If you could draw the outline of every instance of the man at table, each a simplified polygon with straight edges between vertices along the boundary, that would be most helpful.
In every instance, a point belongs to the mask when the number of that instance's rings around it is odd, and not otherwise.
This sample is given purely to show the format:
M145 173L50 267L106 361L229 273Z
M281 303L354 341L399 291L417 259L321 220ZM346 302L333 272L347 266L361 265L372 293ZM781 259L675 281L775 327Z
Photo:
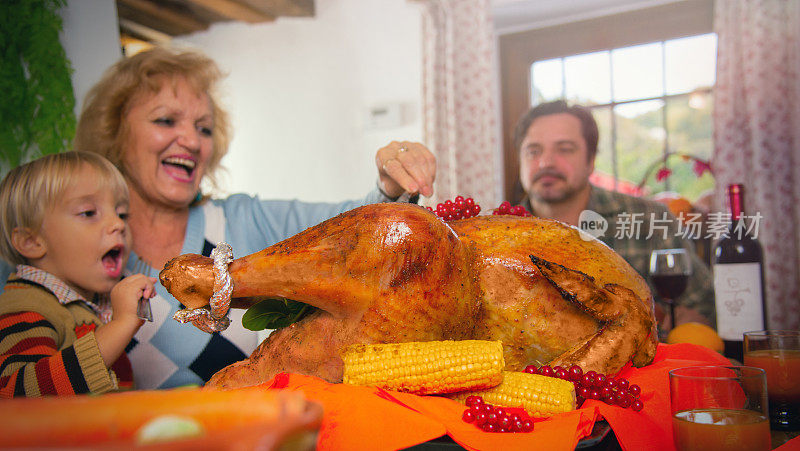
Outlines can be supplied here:
M647 280L650 253L655 249L686 248L692 259L692 273L686 290L676 303L677 325L693 320L714 326L715 318L714 294L710 270L695 253L692 243L681 236L678 220L661 203L606 190L592 185L588 178L593 173L598 141L598 127L590 111L578 105L569 105L562 100L538 105L527 112L517 124L514 136L515 148L519 150L520 181L526 195L521 204L535 216L558 220L581 228L602 241L618 253Z

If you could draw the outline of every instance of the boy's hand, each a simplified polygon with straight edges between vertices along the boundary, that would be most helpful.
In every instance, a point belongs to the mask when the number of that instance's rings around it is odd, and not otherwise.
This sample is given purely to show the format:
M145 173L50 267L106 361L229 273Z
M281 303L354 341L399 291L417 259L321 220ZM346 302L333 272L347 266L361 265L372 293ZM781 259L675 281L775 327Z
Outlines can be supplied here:
M136 274L125 278L115 285L110 294L110 298L114 320L135 320L139 326L143 321L138 318L137 309L140 298L151 299L155 294L155 289L154 285L157 279L140 274Z

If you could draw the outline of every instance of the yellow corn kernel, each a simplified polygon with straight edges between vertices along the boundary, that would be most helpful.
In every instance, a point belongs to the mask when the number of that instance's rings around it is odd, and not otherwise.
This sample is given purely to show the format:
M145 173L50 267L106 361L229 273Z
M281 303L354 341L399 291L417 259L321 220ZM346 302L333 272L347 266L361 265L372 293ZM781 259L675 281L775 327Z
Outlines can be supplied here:
M498 341L465 340L461 341L442 341L352 345L345 349L342 356L344 364L344 383L356 385L373 385L385 389L418 394L437 394L450 393L462 390L479 389L495 386L501 382L504 364L502 343Z
M448 396L463 403L469 395L481 396L486 403L504 407L523 407L531 417L549 417L555 414L574 410L576 406L576 400L574 386L572 382L550 377L519 372L503 372L503 382L497 386L490 389L456 393Z

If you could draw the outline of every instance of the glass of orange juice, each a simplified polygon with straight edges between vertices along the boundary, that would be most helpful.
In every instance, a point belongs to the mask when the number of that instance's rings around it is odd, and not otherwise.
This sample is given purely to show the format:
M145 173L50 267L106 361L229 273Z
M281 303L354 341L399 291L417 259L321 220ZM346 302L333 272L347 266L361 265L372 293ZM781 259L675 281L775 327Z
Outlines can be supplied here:
M754 451L771 449L771 439L768 415L766 379L764 369L744 366L696 366L673 369L669 373L673 436L677 449L681 451L742 450Z
M791 431L800 430L800 331L782 330L764 330L744 333L744 365L762 368L766 373L771 427L776 430Z

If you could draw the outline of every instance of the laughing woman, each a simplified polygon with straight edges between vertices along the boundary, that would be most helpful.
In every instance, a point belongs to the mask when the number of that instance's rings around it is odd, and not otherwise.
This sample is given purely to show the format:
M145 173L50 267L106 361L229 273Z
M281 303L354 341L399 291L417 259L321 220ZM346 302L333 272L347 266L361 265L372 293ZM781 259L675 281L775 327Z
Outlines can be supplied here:
M156 276L169 260L183 253L208 254L220 240L229 243L238 257L253 253L344 211L369 203L393 201L405 191L431 196L435 172L435 159L428 149L419 143L393 142L377 151L376 158L381 188L374 190L361 200L331 204L259 199L241 193L222 199L211 199L200 192L201 183L206 177L213 183L222 158L228 150L229 134L228 117L215 98L215 86L222 76L214 61L198 53L157 48L121 61L109 69L99 83L89 92L78 124L75 148L104 155L121 170L130 189L130 212L129 223L133 238L133 251L126 268L131 272ZM143 325L127 349L133 367L137 388L152 389L204 383L218 370L231 363L245 358L257 345L257 334L241 327L241 311L231 311L231 325L227 330L210 334L171 320L172 315L183 307L159 285L156 297L151 300L154 322Z

